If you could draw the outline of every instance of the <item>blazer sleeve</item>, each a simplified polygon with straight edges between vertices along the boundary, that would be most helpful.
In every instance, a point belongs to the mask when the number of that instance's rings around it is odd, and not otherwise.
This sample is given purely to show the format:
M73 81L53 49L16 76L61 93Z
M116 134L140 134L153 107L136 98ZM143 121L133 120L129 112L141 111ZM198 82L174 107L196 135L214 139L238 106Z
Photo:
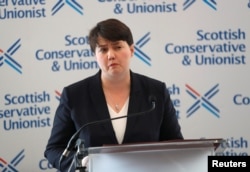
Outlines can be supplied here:
M161 141L168 140L173 140L184 139L182 134L178 119L176 113L176 111L173 104L168 90L165 84L164 85L163 92L164 98L163 100L164 110L162 123L160 131L160 139Z
M53 167L58 169L59 167L59 160L67 144L71 137L76 131L74 124L72 121L70 114L69 100L68 99L67 90L64 88L62 92L59 105L56 111L53 123L53 127L51 131L51 134L48 141L44 154ZM63 160L61 165L61 169L65 169L69 167L74 155L72 152L67 158Z

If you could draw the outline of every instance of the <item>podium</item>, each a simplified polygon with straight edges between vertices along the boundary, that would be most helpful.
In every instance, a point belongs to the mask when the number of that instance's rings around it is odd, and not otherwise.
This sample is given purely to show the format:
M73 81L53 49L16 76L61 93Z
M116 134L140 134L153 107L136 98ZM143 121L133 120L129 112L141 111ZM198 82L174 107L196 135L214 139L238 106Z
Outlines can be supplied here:
M100 147L92 147L88 149L89 157L88 172L167 172L207 172L208 164L208 156L223 152L225 148L225 140L221 139L202 139L200 140L192 140L170 141L161 142L153 143L131 144L121 145L111 145Z

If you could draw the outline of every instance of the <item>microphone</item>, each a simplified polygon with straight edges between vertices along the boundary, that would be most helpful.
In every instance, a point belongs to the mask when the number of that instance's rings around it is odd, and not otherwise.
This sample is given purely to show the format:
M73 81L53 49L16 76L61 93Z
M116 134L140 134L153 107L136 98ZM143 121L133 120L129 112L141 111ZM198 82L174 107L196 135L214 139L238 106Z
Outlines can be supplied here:
M78 129L71 138L68 143L66 148L62 154L59 161L59 171L61 168L61 162L62 162L64 158L68 157L68 156L73 148L74 148L77 140L79 136L81 131L88 126L98 124L105 123L110 121L119 119L124 118L134 117L136 116L143 115L154 110L156 105L156 97L152 95L150 95L148 100L151 102L151 108L145 111L135 113L129 114L131 115L126 115L118 117L105 119L91 122L85 124Z

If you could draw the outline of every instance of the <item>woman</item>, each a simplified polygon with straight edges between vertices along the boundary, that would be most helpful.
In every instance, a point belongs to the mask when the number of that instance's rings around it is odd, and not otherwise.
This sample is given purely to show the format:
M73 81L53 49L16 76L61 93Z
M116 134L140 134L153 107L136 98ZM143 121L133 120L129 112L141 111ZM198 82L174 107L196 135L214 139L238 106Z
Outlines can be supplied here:
M89 33L89 43L99 65L100 70L94 75L72 84L64 88L61 97L60 103L56 111L54 122L51 133L45 152L45 156L53 166L58 169L68 169L73 158L74 152L73 152L59 164L60 158L68 143L73 134L82 126L92 122L127 115L130 117L109 121L96 125L89 125L80 131L79 137L83 139L86 148L112 144L121 144L147 142L154 142L178 139L183 139L180 126L177 119L175 109L171 101L169 93L166 87L165 83L143 75L132 72L130 68L130 63L135 51L132 34L128 26L116 19L108 19L98 23ZM139 112L146 112L139 116L132 115ZM155 101L155 107L152 108L152 101ZM154 98L149 101L150 96Z

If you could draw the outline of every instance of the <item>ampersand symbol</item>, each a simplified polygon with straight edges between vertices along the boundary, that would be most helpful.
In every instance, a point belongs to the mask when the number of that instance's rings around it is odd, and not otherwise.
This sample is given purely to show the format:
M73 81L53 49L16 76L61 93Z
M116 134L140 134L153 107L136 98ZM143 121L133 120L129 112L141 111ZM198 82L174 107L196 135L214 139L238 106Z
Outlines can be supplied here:
M117 14L122 14L123 9L121 8L121 4L117 3L115 6L114 13Z
M182 64L186 66L191 64L191 60L188 55L185 55L183 59Z
M52 71L54 71L55 72L60 70L60 64L59 66L58 61L54 61L52 67Z

